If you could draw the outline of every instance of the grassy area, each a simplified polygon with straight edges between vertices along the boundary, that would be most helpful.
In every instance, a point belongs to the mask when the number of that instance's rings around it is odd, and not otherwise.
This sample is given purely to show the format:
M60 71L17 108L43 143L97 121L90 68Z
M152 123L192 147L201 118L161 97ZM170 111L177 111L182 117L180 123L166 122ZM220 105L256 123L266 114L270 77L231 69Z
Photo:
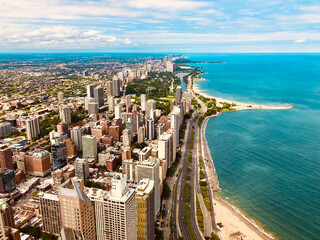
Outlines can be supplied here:
M195 240L197 240L197 238L194 232L193 233L193 229L191 223L189 211L189 203L185 203L184 208L184 216L187 228L191 238Z
M174 95L168 95L167 97L163 97L159 99L164 100L171 101L176 99L176 96Z
M199 198L198 200L198 196L196 193L196 214L199 227L202 233L203 231L204 233L204 223L203 216L200 205Z

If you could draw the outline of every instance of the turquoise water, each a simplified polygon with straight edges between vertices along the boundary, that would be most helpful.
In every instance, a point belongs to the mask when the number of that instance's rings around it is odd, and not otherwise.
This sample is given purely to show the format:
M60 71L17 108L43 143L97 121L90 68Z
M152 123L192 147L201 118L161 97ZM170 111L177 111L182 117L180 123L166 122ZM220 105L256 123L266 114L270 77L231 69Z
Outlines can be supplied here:
M296 108L289 110L254 110L224 113L220 117L209 120L206 134L208 142L214 161L223 193L227 197L248 214L261 222L280 239L296 240L307 239L320 239L320 54L243 54L197 55L190 55L191 60L214 61L222 61L227 63L221 64L199 64L207 74L202 76L208 80L198 83L205 92L217 96L242 101L275 105L275 103L292 103Z

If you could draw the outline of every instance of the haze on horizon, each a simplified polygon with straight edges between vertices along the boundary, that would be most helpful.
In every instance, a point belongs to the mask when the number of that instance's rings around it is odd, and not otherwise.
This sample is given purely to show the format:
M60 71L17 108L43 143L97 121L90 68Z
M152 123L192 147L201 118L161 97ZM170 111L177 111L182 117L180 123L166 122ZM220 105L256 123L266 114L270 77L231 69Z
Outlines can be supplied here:
M11 52L320 52L320 3L316 1L301 1L293 0L283 1L273 0L269 1L255 0L238 1L238 0L213 1L203 0L103 0L40 0L36 1L28 0L0 0L1 7L0 22L0 53Z

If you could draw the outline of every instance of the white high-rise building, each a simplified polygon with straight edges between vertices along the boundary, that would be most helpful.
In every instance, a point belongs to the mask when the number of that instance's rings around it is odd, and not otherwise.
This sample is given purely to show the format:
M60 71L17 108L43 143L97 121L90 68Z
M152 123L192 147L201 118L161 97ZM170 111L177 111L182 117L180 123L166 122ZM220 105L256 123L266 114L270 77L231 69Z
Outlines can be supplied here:
M121 118L122 108L121 110L121 105L119 104L115 106L115 118Z
M145 94L141 94L140 96L141 102L141 109L142 111L146 111L146 95Z
M168 169L171 166L173 162L173 149L172 138L172 134L166 133L164 133L160 135L160 139L158 142L158 156L160 160L165 159L167 162Z
M145 134L145 128L146 127L142 126L138 128L138 137L137 142L140 143L144 142Z
M115 107L114 96L108 96L108 105L109 111L114 112L115 111Z
M147 101L146 104L146 110L145 115L147 119L150 118L154 118L154 111L156 108L156 101L152 99L151 99Z
M94 97L94 87L91 83L90 85L87 85L87 97L95 98Z
M60 118L62 121L63 122L69 124L71 123L71 111L69 106L67 105L59 105L59 114Z
M28 140L32 140L32 138L37 137L40 133L40 121L38 117L37 116L33 116L26 119L26 126L27 138Z
M173 72L174 70L174 65L171 61L167 61L166 64L166 70L169 72Z
M94 202L96 213L97 240L109 240L128 239L137 240L137 226L135 196L135 190L127 187L126 176L122 174L116 173L111 180L112 188L111 186L111 191L103 191L99 190L89 189L88 197Z
M70 130L71 139L73 139L76 147L76 149L79 153L82 149L82 131L80 127L78 126L75 127Z
M112 81L108 81L106 84L106 88L107 88L106 92L108 97L113 96L113 90Z
M4 137L10 135L12 132L12 127L11 123L8 123L4 122L6 123L1 123L0 126L0 137Z
M128 129L124 129L122 133L123 142L123 146L126 147L130 147L131 145L131 137L130 130Z
M179 108L174 108L172 112L170 113L171 121L171 128L175 130L176 132L176 142L178 146L179 144L179 132L180 110Z

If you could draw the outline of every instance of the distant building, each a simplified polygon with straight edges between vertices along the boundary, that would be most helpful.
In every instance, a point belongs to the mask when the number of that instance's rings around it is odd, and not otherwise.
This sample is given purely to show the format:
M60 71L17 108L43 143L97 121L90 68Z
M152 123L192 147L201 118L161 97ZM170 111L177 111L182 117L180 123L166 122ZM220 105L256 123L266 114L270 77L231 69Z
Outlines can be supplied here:
M13 160L12 158L13 154L11 148L10 148L6 145L0 145L0 168L7 169L14 169L13 164Z
M42 151L34 151L24 155L24 158L27 174L39 177L44 177L48 175L51 171L51 165L50 154L49 152L45 150L40 150Z
M177 86L176 89L176 102L178 105L181 104L182 94L182 90L181 86Z
M112 82L113 92L113 96L117 96L116 97L120 96L120 79L116 78L115 79L114 78Z
M65 97L63 92L58 92L57 97L58 95L58 100L60 103L63 102L63 101Z
M27 136L28 140L32 140L32 138L37 137L40 133L40 121L38 117L37 116L33 116L26 119L25 124L26 124L26 128Z
M172 134L164 133L161 136L160 134L160 139L158 142L158 149L159 147L158 155L159 159L165 159L167 162L168 167L172 167L171 166L173 162L173 147L172 138Z
M81 179L87 179L89 176L89 163L87 159L85 159L77 158L74 163L75 167L75 176Z
M51 147L51 153L53 166L53 170L55 170L64 167L67 163L67 152L66 147L64 143L60 142L60 143L53 144Z
M77 154L76 147L75 143L73 139L68 139L70 138L66 139L65 138L64 142L66 146L67 154L67 158L72 158L76 156Z
M147 133L146 135L149 140L153 140L155 136L155 130L154 119L148 119L147 122Z
M14 171L10 169L0 169L0 193L9 193L13 192L16 188L15 182Z
M69 106L67 105L59 105L59 114L60 118L62 121L63 122L69 124L71 123L71 111Z
M71 139L73 139L76 147L76 149L78 152L82 151L82 131L80 127L78 126L75 127L70 130Z
M87 85L87 97L94 98L94 86L90 84L91 85Z
M119 104L115 106L115 118L121 118L122 108L121 110L121 105Z
M98 107L100 108L100 107L104 106L104 91L103 87L99 86L95 88L94 91L94 98L96 103L98 103Z
M12 134L12 127L11 123L5 122L7 123L1 123L0 126L0 137L5 137L11 134Z
M145 128L146 127L142 126L138 128L138 138L137 142L140 143L144 142L145 134Z
M87 135L86 135L82 137L83 154L83 158L84 157L96 158L97 156L97 140L95 136Z
M146 95L145 94L141 94L140 96L141 102L141 110L144 111L146 110Z
M108 81L106 84L106 88L107 88L106 92L108 97L113 96L113 85L112 87L113 82L112 81Z
M154 111L156 108L156 101L152 99L150 99L146 102L146 106L145 115L147 119L150 118L154 118Z
M14 212L12 208L7 203L4 199L0 199L0 218L4 219L3 220L4 225L13 228L15 228L14 217Z
M94 102L89 102L88 105L88 113L89 115L94 114L99 112L98 107L98 103Z

